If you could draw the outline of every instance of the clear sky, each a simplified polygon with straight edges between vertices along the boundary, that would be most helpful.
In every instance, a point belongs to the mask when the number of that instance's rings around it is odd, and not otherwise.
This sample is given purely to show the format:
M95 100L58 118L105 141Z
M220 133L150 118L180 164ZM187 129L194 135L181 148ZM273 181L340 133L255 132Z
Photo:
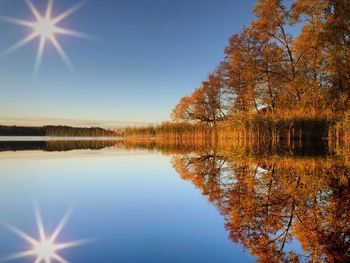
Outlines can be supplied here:
M15 52L0 58L0 118L26 119L30 117L61 119L126 121L139 122L155 122L169 119L171 111L181 97L192 92L223 57L223 51L231 34L239 31L253 19L252 10L255 0L120 0L88 0L82 8L59 25L92 35L93 39L83 39L66 36L59 36L59 40L71 59L75 69L73 73L66 67L52 45L46 47L41 68L37 77L33 81L33 69L39 40L36 39ZM0 53L27 35L30 29L0 20ZM33 20L33 16L24 0L0 0L0 15L24 19ZM64 0L55 0L53 14L61 13L80 1ZM39 10L45 11L47 0L32 0Z

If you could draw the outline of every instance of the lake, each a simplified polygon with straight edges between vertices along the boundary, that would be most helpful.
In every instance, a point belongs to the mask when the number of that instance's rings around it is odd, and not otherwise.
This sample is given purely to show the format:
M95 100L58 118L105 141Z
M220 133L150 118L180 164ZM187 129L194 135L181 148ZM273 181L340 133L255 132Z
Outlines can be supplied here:
M45 262L46 257L50 262L237 262L255 262L259 259L266 262L274 262L291 260L308 261L342 261L349 257L350 237L350 185L349 181L350 159L346 149L332 148L325 144L290 148L249 145L238 145L227 143L212 145L198 143L137 140L46 140L42 139L0 141L0 257L11 262ZM54 241L46 242L55 234Z

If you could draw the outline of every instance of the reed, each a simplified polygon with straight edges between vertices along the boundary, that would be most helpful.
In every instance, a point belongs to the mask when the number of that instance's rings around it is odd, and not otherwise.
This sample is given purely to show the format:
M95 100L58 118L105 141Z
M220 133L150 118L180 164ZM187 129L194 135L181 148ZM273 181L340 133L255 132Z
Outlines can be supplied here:
M198 141L202 140L212 142L232 140L250 143L254 142L265 144L286 144L290 145L294 144L311 142L315 141L330 140L336 141L349 140L350 136L350 121L347 119L342 119L328 118L324 116L316 117L278 117L269 115L245 114L235 115L223 121L213 124L194 123L182 122L167 122L155 125L144 127L130 127L115 131L120 136L126 138L144 138L165 139L179 141L187 140Z

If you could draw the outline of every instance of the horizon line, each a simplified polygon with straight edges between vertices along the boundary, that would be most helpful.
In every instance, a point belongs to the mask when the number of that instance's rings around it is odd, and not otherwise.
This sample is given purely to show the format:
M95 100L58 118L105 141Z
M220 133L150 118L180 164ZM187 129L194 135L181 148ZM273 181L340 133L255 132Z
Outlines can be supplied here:
M119 128L131 126L145 126L158 123L160 122L152 122L130 121L121 121L107 120L85 119L72 119L68 118L46 117L0 117L0 125L11 126L29 126L33 127L42 126L52 125L56 126L59 125L74 126L79 125L79 127L98 127L111 129L115 128Z

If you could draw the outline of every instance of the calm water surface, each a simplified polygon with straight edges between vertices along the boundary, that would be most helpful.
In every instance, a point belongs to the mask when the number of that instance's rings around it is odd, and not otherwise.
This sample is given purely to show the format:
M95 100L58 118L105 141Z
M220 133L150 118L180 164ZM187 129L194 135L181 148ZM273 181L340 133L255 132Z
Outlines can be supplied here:
M33 200L39 204L47 234L52 233L59 221L69 208L74 204L74 210L67 224L57 239L58 243L87 238L92 239L90 243L60 251L60 255L70 262L233 262L238 261L253 262L254 260L239 244L233 245L224 226L224 221L213 204L209 203L192 184L181 179L172 166L170 156L164 156L158 153L145 150L124 150L120 148L110 148L99 150L78 150L59 152L55 149L48 151L42 147L45 142L23 144L17 141L1 145L4 150L0 154L0 221L16 226L34 238L39 238L34 213ZM32 247L24 240L4 226L0 226L0 257L6 257L16 252L27 250ZM34 262L36 257L25 257L11 262Z
M55 230L57 225L69 209L73 207L71 215L57 237L56 244L79 240L68 244L66 248L55 252L69 262L254 262L259 259L263 262L284 262L290 260L297 262L346 262L350 257L350 214L349 151L324 145L288 148L278 147L243 147L227 143L211 146L198 144L145 141L54 141L32 140L10 141L2 140L0 144L0 258L8 259L12 256L26 256L21 258L12 257L10 262L35 262L38 255L45 255L36 244L33 255L14 255L14 253L33 250L33 245L19 229L40 242L34 206L39 206L47 240ZM56 258L53 262L66 262Z

